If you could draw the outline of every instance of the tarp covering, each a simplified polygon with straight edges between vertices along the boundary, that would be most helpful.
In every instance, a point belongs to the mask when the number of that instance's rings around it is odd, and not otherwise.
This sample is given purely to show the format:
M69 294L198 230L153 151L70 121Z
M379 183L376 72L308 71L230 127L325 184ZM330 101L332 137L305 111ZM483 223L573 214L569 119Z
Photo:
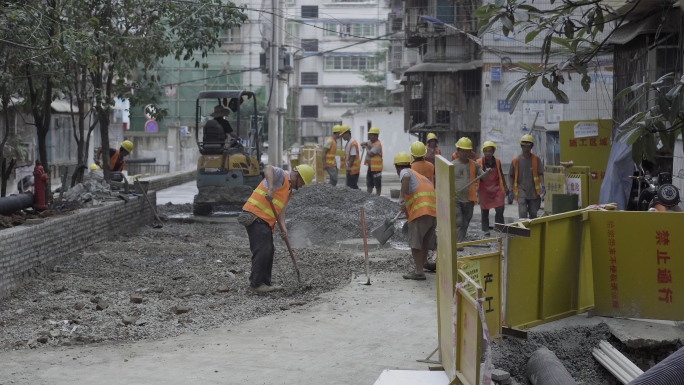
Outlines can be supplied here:
M627 145L621 141L615 141L612 144L606 171L606 175L601 186L599 197L599 204L616 203L618 210L626 210L632 184L632 182L629 178L633 173L634 169L634 165L631 154L632 147Z

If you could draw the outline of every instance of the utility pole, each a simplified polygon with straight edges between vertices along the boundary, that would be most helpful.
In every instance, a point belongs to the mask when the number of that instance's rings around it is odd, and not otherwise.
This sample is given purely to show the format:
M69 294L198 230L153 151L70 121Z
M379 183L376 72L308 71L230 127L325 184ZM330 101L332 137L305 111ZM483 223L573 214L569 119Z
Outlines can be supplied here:
M277 76L278 80L278 97L277 101L278 123L278 147L279 161L284 150L284 120L287 107L286 103L287 91L286 89L287 85L284 74L283 76ZM285 50L284 46L285 40L284 31L286 27L285 18L284 0L278 0L278 17L274 17L278 27L276 31L278 51L278 63L281 63L280 53L285 54Z
M268 139L269 149L268 154L269 160L269 164L275 167L281 167L281 156L280 145L281 141L280 132L280 114L279 110L281 95L278 77L280 41L282 37L282 3L278 0L271 0L272 4L272 38L269 43L270 55L270 65L269 76L270 80L269 89L269 132Z

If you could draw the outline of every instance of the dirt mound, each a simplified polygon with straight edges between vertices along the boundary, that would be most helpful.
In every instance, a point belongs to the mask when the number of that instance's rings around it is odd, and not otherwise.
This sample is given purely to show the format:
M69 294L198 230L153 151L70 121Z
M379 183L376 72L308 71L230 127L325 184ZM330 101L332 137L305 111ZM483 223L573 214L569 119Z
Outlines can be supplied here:
M379 197L361 190L355 190L345 187L336 187L326 184L321 184L308 187L295 192L287 207L287 215L288 231L291 235L292 242L306 246L308 245L329 246L340 240L361 237L360 207L364 206L368 237L372 239L371 230L383 223L385 219L394 217L399 211L399 204L385 197ZM391 240L406 240L398 229ZM401 225L400 221L397 226Z

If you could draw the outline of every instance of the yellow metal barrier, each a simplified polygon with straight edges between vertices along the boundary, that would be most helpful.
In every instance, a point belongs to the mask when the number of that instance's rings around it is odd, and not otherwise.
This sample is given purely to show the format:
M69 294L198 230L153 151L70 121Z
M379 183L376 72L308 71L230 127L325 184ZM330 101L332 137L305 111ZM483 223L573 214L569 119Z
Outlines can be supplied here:
M563 167L559 166L545 166L544 179L546 186L546 194L544 198L544 211L547 213L552 213L552 207L553 196L556 194L565 194L565 171Z
M478 305L476 299L471 296L468 291L463 288L459 288L456 292L456 304L454 324L456 339L456 343L453 349L456 358L454 363L453 370L456 376L450 384L473 385L478 385L480 376L480 366L482 334L482 324L479 317ZM482 290L479 286L473 285L469 286L475 286L474 290L477 292Z
M456 229L455 190L454 183L438 183L436 187L438 239L437 260L437 299L438 333L440 359L451 382L456 378L455 367L456 358L454 352L453 346L455 338L453 324L452 310L454 290L457 279L457 267L455 262L457 257L456 244ZM439 180L454 181L454 165L448 160L440 155L435 158L436 176Z
M591 230L591 253L593 257L595 307L597 315L615 317L627 317L684 321L684 240L681 236L681 231L684 227L684 214L664 212L617 212L601 211L589 213Z
M529 229L529 237L509 237L506 262L505 307L504 325L516 329L524 329L586 311L594 302L591 253L589 238L588 212L594 209L582 209L561 214L548 216L512 225L506 228L513 230L522 226Z

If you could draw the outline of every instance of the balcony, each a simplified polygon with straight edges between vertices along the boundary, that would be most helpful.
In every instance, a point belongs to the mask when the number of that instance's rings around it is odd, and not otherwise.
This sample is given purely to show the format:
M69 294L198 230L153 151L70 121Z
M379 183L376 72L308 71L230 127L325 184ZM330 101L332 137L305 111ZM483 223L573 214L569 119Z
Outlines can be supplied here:
M404 17L404 12L392 12L388 14L388 23L387 30L391 32L398 32L402 31L403 27Z

